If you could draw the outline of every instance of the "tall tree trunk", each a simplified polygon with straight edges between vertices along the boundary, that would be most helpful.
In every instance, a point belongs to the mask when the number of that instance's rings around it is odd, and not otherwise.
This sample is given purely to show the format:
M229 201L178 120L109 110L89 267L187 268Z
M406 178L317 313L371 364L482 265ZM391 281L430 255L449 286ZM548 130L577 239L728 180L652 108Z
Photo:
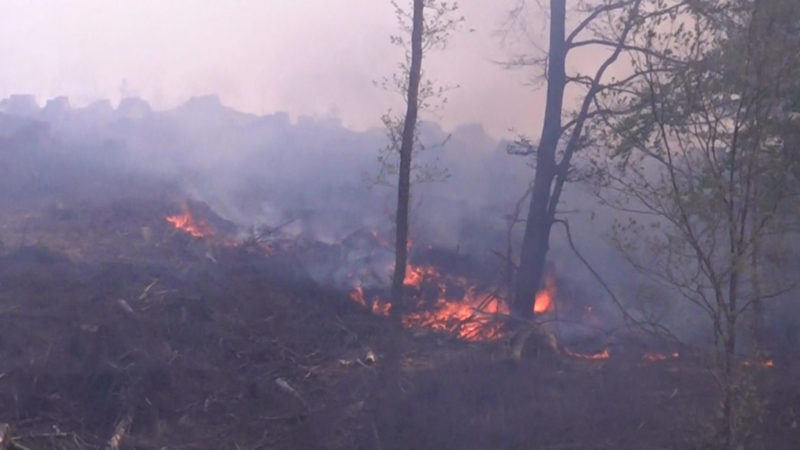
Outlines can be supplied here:
M409 71L407 98L407 109L404 122L400 151L400 158L396 221L395 265L392 283L392 311L399 313L403 308L403 285L406 274L410 193L410 177L412 154L414 145L418 111L418 100L423 52L422 45L424 22L424 0L414 0L413 11L413 19L411 42L411 60Z
M543 278L553 219L554 208L550 208L553 181L557 173L556 160L556 152L562 131L561 123L564 92L566 82L565 63L567 50L565 40L565 29L566 11L565 0L550 0L550 36L548 62L547 98L543 128L536 156L536 166L533 187L521 251L520 262L516 280L513 307L514 314L525 319L532 319L535 299Z
M762 294L762 282L759 261L760 260L761 244L759 239L754 239L752 245L751 264L753 292L751 326L751 335L757 354L761 355L763 351L764 306L761 298ZM761 216L759 209L758 204L754 204L751 222L754 230L758 225L757 218ZM753 197L758 198L757 190Z

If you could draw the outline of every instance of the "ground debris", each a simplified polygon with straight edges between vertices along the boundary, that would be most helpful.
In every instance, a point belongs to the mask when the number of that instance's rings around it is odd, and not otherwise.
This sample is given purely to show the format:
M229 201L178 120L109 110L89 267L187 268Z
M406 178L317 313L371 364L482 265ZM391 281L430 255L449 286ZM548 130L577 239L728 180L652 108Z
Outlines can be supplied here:
M10 425L6 423L2 423L0 426L0 450L9 450L9 446L12 442L11 429Z

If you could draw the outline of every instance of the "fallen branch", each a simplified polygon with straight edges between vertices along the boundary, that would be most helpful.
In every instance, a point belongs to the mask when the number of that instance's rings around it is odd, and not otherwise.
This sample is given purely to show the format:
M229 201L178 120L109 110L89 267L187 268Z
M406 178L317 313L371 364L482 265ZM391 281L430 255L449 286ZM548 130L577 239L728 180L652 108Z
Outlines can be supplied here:
M108 442L107 447L108 450L119 450L121 443L123 438L127 432L133 421L133 410L131 407L127 412L117 424L114 429L114 432Z

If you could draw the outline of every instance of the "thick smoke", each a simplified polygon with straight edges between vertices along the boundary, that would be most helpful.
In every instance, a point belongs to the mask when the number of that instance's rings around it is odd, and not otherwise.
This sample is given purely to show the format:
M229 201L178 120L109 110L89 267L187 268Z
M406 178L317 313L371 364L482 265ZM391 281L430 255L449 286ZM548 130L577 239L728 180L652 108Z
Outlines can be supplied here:
M216 96L196 97L174 109L158 112L140 98L126 98L115 108L107 101L99 101L83 108L71 108L68 98L55 98L40 107L32 96L15 95L0 102L0 138L7 153L4 158L6 205L25 198L36 200L37 193L50 192L57 198L55 207L105 197L159 198L167 185L179 193L171 200L191 199L206 202L219 214L246 230L251 227L287 224L284 231L303 240L337 244L359 232L374 232L385 240L391 240L395 191L391 188L369 182L378 171L377 151L386 145L384 130L377 128L361 132L349 130L335 117L300 117L293 121L283 112L259 116L241 113L223 105ZM414 185L412 204L412 239L416 248L438 247L477 260L489 271L503 266L499 255L507 251L509 216L526 189L533 173L532 160L506 154L507 143L491 139L479 124L466 124L449 131L427 122L420 124L421 140L431 148L419 154L420 162L436 162L452 174L447 180ZM648 298L663 295L653 292L606 240L616 213L601 207L593 195L576 183L567 187L560 214L569 221L576 245L630 307L655 310L663 319L686 325L686 310L671 311L673 303L648 304ZM559 279L559 301L588 306L604 325L616 324L620 316L605 292L571 251L562 228L555 226L550 259ZM520 241L524 223L517 223L510 240L515 248ZM520 219L524 219L527 204L523 202ZM381 263L392 261L388 253Z

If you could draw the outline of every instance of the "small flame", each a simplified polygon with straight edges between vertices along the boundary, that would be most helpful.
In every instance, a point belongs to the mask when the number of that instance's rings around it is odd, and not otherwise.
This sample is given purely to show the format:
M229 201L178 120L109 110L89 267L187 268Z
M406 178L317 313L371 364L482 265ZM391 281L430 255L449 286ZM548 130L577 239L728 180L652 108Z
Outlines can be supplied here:
M392 306L391 302L383 302L376 298L373 301L371 308L372 313L378 315L385 316L389 316Z
M556 295L556 291L555 278L552 276L547 276L544 289L539 291L536 296L534 306L534 313L539 314L549 311L553 305L553 301Z
M183 231L195 237L204 237L213 235L213 231L209 224L205 220L199 219L195 219L187 209L183 214L168 216L166 217L166 221L170 222L175 228Z
M369 307L374 315L388 316L391 309L391 303L382 301L379 298L375 297L372 301ZM368 303L364 295L364 291L362 285L357 285L349 294L351 299L357 303L365 307L368 307Z

